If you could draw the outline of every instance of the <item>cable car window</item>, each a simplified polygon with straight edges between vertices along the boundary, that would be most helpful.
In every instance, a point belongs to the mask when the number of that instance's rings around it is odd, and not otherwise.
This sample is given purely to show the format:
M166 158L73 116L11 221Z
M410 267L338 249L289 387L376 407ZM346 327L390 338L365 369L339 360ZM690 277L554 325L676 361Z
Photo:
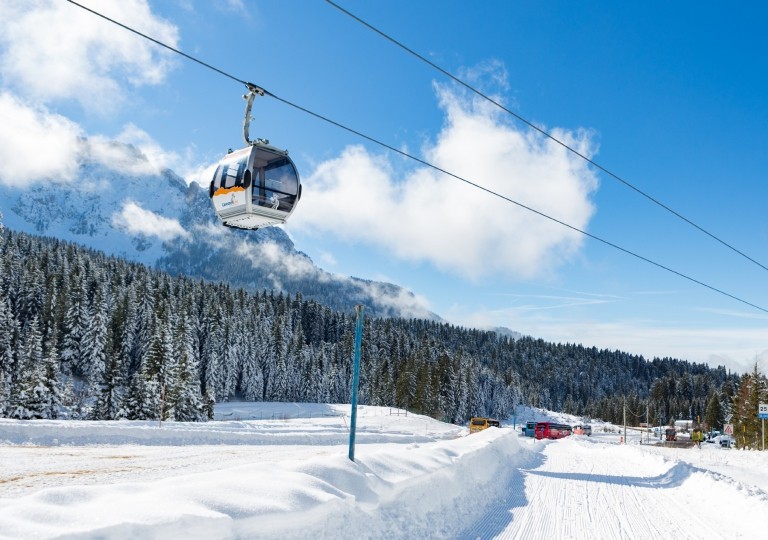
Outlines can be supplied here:
M247 155L246 157L226 164L224 174L225 175L224 184L224 188L230 188L236 185L243 186L243 178L247 162Z
M266 189L288 195L296 195L298 188L298 178L295 169L288 159L282 159L270 163L265 169L265 185Z
M228 189L237 186L247 187L250 180L245 173L247 172L248 155L243 156L240 152L239 155L234 155L229 158L222 161L215 172L212 184L212 191L222 188Z

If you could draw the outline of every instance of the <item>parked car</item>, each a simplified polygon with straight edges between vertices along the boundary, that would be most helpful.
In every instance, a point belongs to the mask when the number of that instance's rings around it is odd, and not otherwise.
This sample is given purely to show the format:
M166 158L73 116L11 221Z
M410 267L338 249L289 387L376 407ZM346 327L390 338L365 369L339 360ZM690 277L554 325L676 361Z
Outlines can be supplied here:
M719 435L719 440L720 446L726 448L730 448L735 445L735 439L730 435L721 435L720 437Z
M580 435L585 435L590 436L592 432L591 425L587 424L578 424L573 427L573 434Z
M718 439L718 438L721 434L721 432L717 430L713 430L706 434L706 442L714 444Z

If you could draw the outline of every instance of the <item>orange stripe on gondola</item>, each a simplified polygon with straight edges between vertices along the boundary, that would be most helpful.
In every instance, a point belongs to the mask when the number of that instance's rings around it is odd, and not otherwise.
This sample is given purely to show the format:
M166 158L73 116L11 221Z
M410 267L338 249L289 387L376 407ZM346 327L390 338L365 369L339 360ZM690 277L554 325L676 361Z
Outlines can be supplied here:
M214 192L213 196L225 195L225 194L244 191L246 190L243 187L239 186L235 186L231 188L219 188Z

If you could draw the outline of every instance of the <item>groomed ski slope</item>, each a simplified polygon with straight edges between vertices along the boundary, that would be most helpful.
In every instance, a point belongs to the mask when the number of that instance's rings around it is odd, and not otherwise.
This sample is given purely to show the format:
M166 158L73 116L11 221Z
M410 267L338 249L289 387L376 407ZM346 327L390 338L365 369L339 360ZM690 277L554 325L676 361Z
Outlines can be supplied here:
M600 443L574 438L540 444L539 461L534 467L522 469L524 489L495 504L477 524L461 536L468 538L584 538L676 538L681 539L702 537L731 538L748 537L758 530L756 516L763 515L768 508L765 492L760 488L739 483L727 477L687 463L668 459L634 446ZM708 452L712 449L687 449L689 453Z
M347 456L349 405L226 404L216 408L219 421L200 424L126 422L0 421L0 538L628 538L761 537L763 516L768 515L768 454L723 449L711 444L699 449L674 450L643 445L633 438L621 446L618 434L598 431L591 436L544 442L520 437L512 428L492 429L468 437L466 429L386 408L360 407L354 464Z

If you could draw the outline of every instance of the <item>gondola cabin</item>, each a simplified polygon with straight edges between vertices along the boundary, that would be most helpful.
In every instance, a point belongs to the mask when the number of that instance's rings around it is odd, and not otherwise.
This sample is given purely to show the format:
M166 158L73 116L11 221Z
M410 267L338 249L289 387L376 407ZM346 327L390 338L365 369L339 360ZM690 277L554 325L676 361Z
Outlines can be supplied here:
M210 185L209 194L216 212L225 226L253 230L272 225L285 223L294 210L301 196L301 186L297 170L286 151L256 141L246 148L230 153L219 162Z

